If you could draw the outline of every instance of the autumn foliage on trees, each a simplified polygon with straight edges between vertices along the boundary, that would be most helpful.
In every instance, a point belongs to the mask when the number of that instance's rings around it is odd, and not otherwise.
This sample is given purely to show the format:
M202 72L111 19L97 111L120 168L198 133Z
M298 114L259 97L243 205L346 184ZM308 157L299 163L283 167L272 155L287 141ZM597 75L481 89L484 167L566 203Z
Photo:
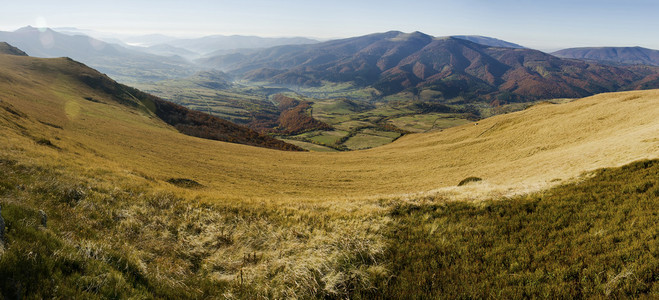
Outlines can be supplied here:
M169 102L160 100L155 102L156 106L156 114L165 122L173 126L182 133L193 136L209 139L249 145L282 150L297 151L304 151L298 147L257 132L248 128L234 124L230 122L208 114L188 109L182 106Z
M308 131L319 130L332 130L331 126L321 121L314 119L311 114L312 106L312 102L299 100L279 94L276 94L273 99L277 104L279 115L262 113L253 115L253 120L247 125L251 128L265 133L286 134L284 135L296 134Z

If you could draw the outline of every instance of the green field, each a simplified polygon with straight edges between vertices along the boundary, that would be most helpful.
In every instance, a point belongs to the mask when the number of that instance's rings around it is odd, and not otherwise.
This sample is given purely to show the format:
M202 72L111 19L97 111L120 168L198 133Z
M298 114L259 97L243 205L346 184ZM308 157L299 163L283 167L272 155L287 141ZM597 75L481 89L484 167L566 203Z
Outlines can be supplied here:
M391 138L380 136L367 134L359 133L347 139L347 141L343 144L351 150L355 150L366 149L383 145L388 144L394 140Z
M367 88L356 86L351 83L343 83L325 82L319 87L299 87L295 92L309 96L309 97L321 99L328 98L344 98L360 100L372 99L379 96L380 94L375 88Z
M365 129L361 131L361 132L365 134L378 136L385 137L393 139L395 139L401 136L401 134L397 132L385 131L373 129L368 128L370 129Z
M317 144L330 145L336 145L341 139L350 133L347 131L343 131L338 130L334 131L315 131L309 132L294 136L288 137L291 139L304 140L308 140L312 141Z
M388 120L390 123L397 127L410 132L423 132L435 129L442 129L461 125L473 122L463 118L456 117L455 114L428 113L428 114L409 115Z
M318 143L328 145L336 144L341 141L342 138L348 135L349 132L345 131L323 131L318 134L310 139Z

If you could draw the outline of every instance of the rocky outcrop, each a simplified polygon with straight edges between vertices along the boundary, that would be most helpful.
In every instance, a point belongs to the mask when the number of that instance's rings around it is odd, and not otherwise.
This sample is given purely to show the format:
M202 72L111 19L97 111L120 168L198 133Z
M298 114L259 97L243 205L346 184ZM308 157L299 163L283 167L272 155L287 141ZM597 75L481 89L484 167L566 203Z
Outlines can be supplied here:
M46 213L42 210L39 210L40 217L41 223L41 224L45 229L47 226L47 217Z

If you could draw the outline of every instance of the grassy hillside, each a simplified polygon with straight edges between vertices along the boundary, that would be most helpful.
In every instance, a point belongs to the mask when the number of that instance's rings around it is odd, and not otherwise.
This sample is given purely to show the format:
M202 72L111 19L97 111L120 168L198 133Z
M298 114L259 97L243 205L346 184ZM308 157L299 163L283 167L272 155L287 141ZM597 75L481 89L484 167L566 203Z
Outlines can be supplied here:
M13 129L1 132L7 144L22 149L9 152L18 159L28 157L53 166L97 169L102 172L121 170L137 173L161 182L170 178L190 178L209 188L198 192L210 197L273 199L330 199L426 192L453 186L469 175L481 177L495 190L544 187L558 180L566 180L588 170L656 156L659 141L655 138L659 122L658 91L651 91L604 94L563 104L541 104L528 109L433 133L407 135L390 144L370 150L336 154L326 153L284 153L184 136L146 112L118 104L102 91L94 89L77 78L54 72L53 68L79 68L63 59L53 61L11 56L11 60L5 57L4 62L21 61L3 70L23 69L27 73L3 72L2 76L8 78L0 83L1 105L19 114L0 109L3 126ZM33 143L40 139L47 139L59 149Z
M603 169L593 172L586 180L557 187L548 191L504 200L490 200L478 203L448 202L440 197L394 205L390 213L394 225L387 230L388 245L385 258L390 262L391 277L380 281L375 293L392 299L485 298L507 299L526 298L575 299L586 298L659 298L659 160L637 162L618 169Z
M437 236L419 239L415 211L425 212L421 220L436 220L448 239L460 238L460 228L486 220L473 236L503 239L501 228L525 228L519 221L529 221L529 232L547 233L546 239L528 237L529 241L570 242L578 239L562 230L585 219L551 214L554 209L593 214L593 230L604 228L601 236L619 245L615 253L593 254L583 261L612 261L608 255L615 255L626 263L598 267L602 277L583 287L584 295L603 296L608 290L599 283L611 281L609 295L656 295L654 261L646 258L657 242L650 223L656 211L656 162L617 171L596 172L595 180L616 182L629 177L634 183L613 183L603 191L579 184L567 187L593 190L577 198L559 198L577 192L551 192L496 202L486 202L570 182L582 172L657 156L659 152L659 90L597 95L564 104L545 104L433 133L407 135L390 144L368 150L334 153L279 151L186 136L153 115L148 105L127 105L102 86L91 85L78 75L82 66L67 59L41 59L0 54L0 204L7 226L0 264L2 296L113 298L335 298L397 295L416 288L417 280L434 280L420 268L416 279L406 275L405 266L420 265L399 260L398 250L418 249L409 260L422 259L443 245ZM534 269L543 281L529 292L557 291L556 285L574 287L573 277L550 261L539 261L549 269ZM429 295L479 295L476 272L463 290L441 291L431 285ZM467 263L474 257L462 250L486 240L474 239L441 251ZM505 281L510 277L503 275L481 285L500 288L504 296L516 282ZM608 206L585 204L583 212L564 203L582 199L615 202ZM624 191L641 195L637 202L617 202L616 184ZM506 274L499 268L511 266L492 259L495 266L481 265L486 274ZM625 232L616 231L617 222L627 213L640 227L624 223ZM530 283L529 266L519 263L520 274ZM571 264L575 260L549 248L549 253ZM538 201L536 209L520 215L529 201ZM478 177L483 180L457 187L466 177ZM459 215L456 227L438 222ZM491 214L477 203L488 203L498 210ZM447 204L458 200L487 200L466 204ZM629 247L623 245L631 236L640 239ZM487 249L491 255L502 253L501 247ZM48 216L43 227L40 209ZM447 206L448 216L435 207ZM628 282L626 278L637 278L640 283ZM541 251L529 244L529 252ZM591 273L575 269L576 275ZM541 224L558 224L546 229ZM552 279L558 273L564 281Z
M592 173L583 181L524 196L471 203L454 201L445 197L360 201L355 205L341 203L273 205L269 203L209 201L183 196L150 186L101 182L89 176L78 176L2 159L0 165L0 203L7 228L0 250L0 295L6 298L26 297L143 298L389 298L395 299L456 298L507 298L526 297L553 298L628 297L659 297L659 246L657 221L659 194L659 161L642 161L617 169L603 169Z
M191 110L176 104L168 102L130 87L118 83L105 75L67 58L51 60L26 57L19 58L8 56L0 57L0 62L6 69L5 74L8 80L7 84L11 84L14 79L19 80L16 89L26 89L33 88L26 85L21 85L25 79L32 79L33 83L48 82L54 78L59 79L54 84L66 87L72 82L78 89L67 95L75 99L93 103L110 105L119 104L150 117L156 117L160 119L185 134L203 138L284 150L303 150L293 145L288 144L249 129L201 112ZM70 101L66 104L75 105L75 109L65 107L65 112L74 112L81 107L75 102ZM35 89L37 96L43 97L48 95L39 92L51 92L46 88L45 90ZM28 69L25 73L11 72L15 69Z

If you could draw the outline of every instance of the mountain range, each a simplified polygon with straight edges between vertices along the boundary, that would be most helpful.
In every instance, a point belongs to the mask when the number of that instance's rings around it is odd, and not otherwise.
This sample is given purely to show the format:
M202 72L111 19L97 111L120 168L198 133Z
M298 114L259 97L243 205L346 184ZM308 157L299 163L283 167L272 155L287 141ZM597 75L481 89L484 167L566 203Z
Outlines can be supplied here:
M659 50L650 49L639 47L587 47L583 48L572 48L560 50L551 54L559 57L577 59L620 65L642 65L659 66Z
M357 85L374 87L384 96L415 88L419 90L428 89L436 91L442 99L456 98L519 101L548 98L579 97L603 92L651 87L657 87L657 68L616 67L574 60L563 59L532 49L489 46L454 37L437 38L419 32L409 33L393 31L382 33L309 45L289 45L270 48L249 54L230 54L201 59L198 63L224 70L235 76L253 81L267 81L283 85L317 86L327 82L351 82Z
M265 38L249 36L225 36L217 35L191 39L183 39L160 35L152 35L124 38L103 36L102 40L89 36L93 31L83 30L72 28L62 28L57 30L27 26L11 32L0 31L0 41L4 41L21 49L31 56L47 58L60 57L69 57L93 67L117 80L128 83L158 81L189 76L204 68L194 64L190 60L211 52L224 51L234 52L238 49L263 48L285 44L306 43L315 43L315 40L303 38Z
M142 49L150 52L154 50L165 52L168 48L178 56L180 52L191 57L191 53L197 56L211 56L236 52L243 52L252 49L258 49L267 48L284 45L307 44L312 44L319 43L319 40L302 37L283 37L279 38L252 36L236 35L212 35L195 38L181 38L160 34L151 34L132 36L126 36L69 27L64 27L60 28L54 28L55 31L71 35L87 35L109 43L119 44L123 46L137 46L136 49ZM489 46L516 48L524 48L523 46L502 40L490 37L475 35L455 35L454 37Z
M256 82L268 82L289 87L304 86L319 86L325 83L348 83L361 87L371 87L377 90L376 98L406 91L418 93L424 90L431 90L436 100L463 103L474 101L497 101L510 102L552 98L580 97L605 92L659 87L658 51L641 48L608 48L566 49L552 55L493 38L478 36L434 37L420 32L406 33L395 31L323 42L302 38L264 38L240 36L211 36L194 39L177 39L161 35L141 37L149 47L138 47L108 43L87 36L62 34L52 30L27 27L11 32L0 32L0 41L6 41L32 56L43 57L70 57L89 65L117 80L128 83L160 81L166 79L189 77L201 70L213 68L227 72L231 77ZM201 53L212 53L208 56L191 61Z
M194 74L197 68L191 63L179 56L162 56L150 54L144 52L126 48L116 44L108 43L83 35L73 35L63 34L50 29L40 29L32 27L25 27L12 32L0 32L0 40L8 43L24 51L30 56L46 58L61 57L68 57L87 64L112 77L123 82L154 81L188 76Z
M87 35L106 42L116 44L136 50L140 50L161 55L179 55L188 58L196 58L218 52L223 52L244 51L247 49L267 48L281 45L294 44L307 44L318 43L318 41L313 39L301 37L267 37L236 35L212 35L193 38L183 38L159 34L134 35L130 36L109 33L105 33L89 30L66 27L64 28L54 28L55 31L71 35Z
M276 46L302 44L314 44L319 42L316 40L300 37L286 38L268 38L253 36L246 36L234 35L230 36L218 35L214 35L192 39L179 39L166 42L158 45L170 45L175 47L187 49L203 55L212 54L213 52L240 49L270 48Z

